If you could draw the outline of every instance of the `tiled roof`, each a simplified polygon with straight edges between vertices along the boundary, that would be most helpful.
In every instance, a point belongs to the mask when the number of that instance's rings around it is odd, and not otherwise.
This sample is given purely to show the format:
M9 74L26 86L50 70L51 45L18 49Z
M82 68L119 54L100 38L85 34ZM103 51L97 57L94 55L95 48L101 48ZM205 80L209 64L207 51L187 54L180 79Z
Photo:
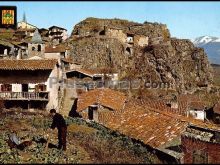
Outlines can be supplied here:
M183 94L177 97L178 108L176 109L171 108L167 107L166 110L174 112L178 114L185 115L186 115L187 110L190 109L205 109L206 105L207 107L206 103L201 100L197 95L189 94ZM163 99L159 102L165 102L160 104L162 104L166 105L166 103L171 101L172 98L171 97L169 98ZM154 100L153 102L155 102ZM160 107L159 109L161 109Z
M52 26L48 28L50 30L54 28L62 29L63 30L67 30L67 29L60 27L56 26Z
M124 134L141 141L151 146L156 148L161 146L168 142L169 142L180 136L185 130L189 123L199 126L204 127L211 129L215 129L220 130L220 128L214 125L205 123L199 120L194 119L185 117L180 115L151 108L146 105L144 101L143 102L135 100L136 101L131 101L127 102L121 114L114 115L106 121L104 125L114 130L116 130Z
M89 106L97 103L100 105L110 108L114 110L119 110L123 108L126 97L123 93L110 89L105 88L103 89L95 89L84 93L80 95L78 99L77 110L78 112L82 111L88 107Z
M1 45L9 47L13 47L13 44L11 42L0 40L0 45Z
M0 70L49 70L53 69L57 62L57 60L45 59L41 60L0 60Z
M56 53L65 52L66 50L67 49L63 46L59 46L55 47L47 46L49 47L45 47L45 53Z

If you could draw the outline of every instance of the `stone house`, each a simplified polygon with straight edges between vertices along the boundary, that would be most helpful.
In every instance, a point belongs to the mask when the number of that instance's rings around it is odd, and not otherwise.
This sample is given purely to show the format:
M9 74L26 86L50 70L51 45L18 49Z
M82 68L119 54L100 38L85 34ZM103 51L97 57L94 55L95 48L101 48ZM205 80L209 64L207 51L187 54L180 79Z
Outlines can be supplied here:
M51 41L52 40L54 44L58 44L64 41L68 38L67 31L66 29L61 27L55 26L51 26L49 29L49 33L48 35L50 39L51 37Z
M28 29L24 28L26 29L21 28L23 29L17 29L14 34L13 36L14 36L16 40L21 41L21 40L26 38L27 37L33 37L34 33L36 29L37 28Z
M187 117L191 116L192 117L196 119L203 120L204 122L207 118L207 114L209 110L204 102L198 101L200 102L196 101L191 101L188 106L187 113Z
M140 47L147 46L149 42L149 40L148 42L149 38L147 36L135 34L128 31L129 32L126 32L127 30L123 28L109 27L107 27L105 26L103 31L100 32L99 35L104 35L108 37L115 38L116 38L121 41L121 42L126 44L129 45L131 46L129 47L138 46L142 46Z
M59 84L54 81L58 76L57 60L32 60L26 59L28 60L0 60L0 98L4 100L6 108L20 107L24 109L44 109L42 110L53 108L58 108L58 88Z
M212 107L209 106L196 95L192 94L183 94L176 96L177 95L171 96L167 96L163 98L162 99L170 109L170 111L172 111L184 116L204 121L208 119L208 120L212 119L213 113Z
M169 158L170 163L184 163L184 154L182 144L184 145L184 141L181 141L181 136L185 131L189 124L192 124L204 128L218 128L216 125L208 123L188 117L173 113L173 112L158 108L152 108L147 101L140 99L130 99L125 102L122 107L123 100L121 100L114 96L113 98L111 94L100 94L96 91L92 91L94 90L81 94L78 98L77 105L77 112L84 118L88 119L92 119L107 127L111 129L119 132L137 140L139 140L148 146L156 150L156 154L164 160ZM101 109L97 114L98 105L101 105L105 103L109 104L113 106L117 101L117 105L121 105L122 109L113 111L105 111ZM99 94L102 99L97 99ZM105 97L104 101L100 101ZM99 100L99 104L97 103ZM113 99L117 98L116 100ZM94 113L90 112L93 111Z
M149 37L142 35L134 35L134 45L137 45L142 47L147 46L148 46L149 42Z
M36 29L37 27L36 26L26 22L24 19L23 21L17 22L17 28L20 29Z
M0 40L0 58L3 59L16 59L17 55L20 54L21 48L19 45L11 43L12 42Z
M215 164L220 163L220 156L219 158L220 152L220 131L219 127L215 127L211 128L207 127L202 127L194 125L189 125L184 133L182 134L181 138L182 146L184 154L183 162L187 164Z
M45 45L44 40L43 42L40 33L39 35L38 29L36 29L30 42L28 42L28 58L30 58L34 56L38 56L44 58L45 49Z
M117 111L119 111L123 109L126 100L126 96L122 93L111 89L105 88L101 89L95 89L84 93L79 96L77 106L77 110L76 110L84 119L93 120L97 122L103 122L103 116L108 116Z
M115 88L118 84L119 86L118 79L118 73L113 72L113 73L108 72L101 69L84 69L80 67L81 66L76 63L71 63L70 65L70 69L68 70L64 70L64 75L65 79L73 84L78 84L80 89L83 89L87 91L93 89L106 87L109 88ZM66 59L63 60L66 61ZM83 85L84 87L81 86Z
M98 73L93 70L78 68L74 68L76 69L71 69L66 71L66 75L67 79L84 80L82 79L92 80L90 81L95 80L93 81L98 80L102 80L103 75L102 75Z
M59 45L57 46L46 46L45 49L45 58L50 59L60 59L67 58L68 54L68 48L64 46Z
M63 65L64 71L74 70L77 69L81 69L82 67L83 66L79 63L75 62L70 58L65 58L61 59Z

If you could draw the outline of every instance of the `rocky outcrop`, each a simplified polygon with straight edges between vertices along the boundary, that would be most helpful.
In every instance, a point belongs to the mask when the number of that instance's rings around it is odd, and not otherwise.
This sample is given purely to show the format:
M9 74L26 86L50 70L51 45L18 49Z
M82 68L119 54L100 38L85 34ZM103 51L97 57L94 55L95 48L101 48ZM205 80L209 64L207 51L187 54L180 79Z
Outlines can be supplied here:
M145 22L144 24L130 22L126 20L112 19L107 19L87 18L74 27L69 43L72 47L71 52L76 62L80 62L84 68L95 69L93 68L110 67L118 70L120 78L146 79L155 82L164 82L169 83L176 89L183 91L198 87L205 87L212 84L212 70L206 55L203 49L195 47L190 40L171 38L170 33L165 24L162 24Z

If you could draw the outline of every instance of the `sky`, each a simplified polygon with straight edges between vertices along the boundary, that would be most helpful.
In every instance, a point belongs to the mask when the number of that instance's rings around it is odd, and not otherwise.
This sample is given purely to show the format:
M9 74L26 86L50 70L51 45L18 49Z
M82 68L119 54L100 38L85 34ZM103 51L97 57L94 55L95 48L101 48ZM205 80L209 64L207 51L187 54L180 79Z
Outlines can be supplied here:
M156 22L166 24L171 34L171 36L183 39L194 39L194 38L206 35L220 37L220 2L195 2L173 2L169 1L165 2L141 1L137 2L127 1L113 1L103 2L93 1L88 2L60 1L40 1L36 2L32 1L0 1L0 5L17 6L17 20L21 21L24 13L26 14L27 22L36 26L39 28L48 28L53 25L60 26L66 28L69 34L71 34L73 27L78 23L88 17L107 18L115 18L126 19L135 22L142 23L146 21L151 22Z

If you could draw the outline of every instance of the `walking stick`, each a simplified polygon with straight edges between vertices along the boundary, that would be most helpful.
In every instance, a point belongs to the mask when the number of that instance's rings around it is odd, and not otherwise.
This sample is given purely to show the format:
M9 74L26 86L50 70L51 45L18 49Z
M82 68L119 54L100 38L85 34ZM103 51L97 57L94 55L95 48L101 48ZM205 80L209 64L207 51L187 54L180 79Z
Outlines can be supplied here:
M48 150L49 142L50 139L48 134L46 135L47 137L47 142L45 148L45 152L49 151Z

